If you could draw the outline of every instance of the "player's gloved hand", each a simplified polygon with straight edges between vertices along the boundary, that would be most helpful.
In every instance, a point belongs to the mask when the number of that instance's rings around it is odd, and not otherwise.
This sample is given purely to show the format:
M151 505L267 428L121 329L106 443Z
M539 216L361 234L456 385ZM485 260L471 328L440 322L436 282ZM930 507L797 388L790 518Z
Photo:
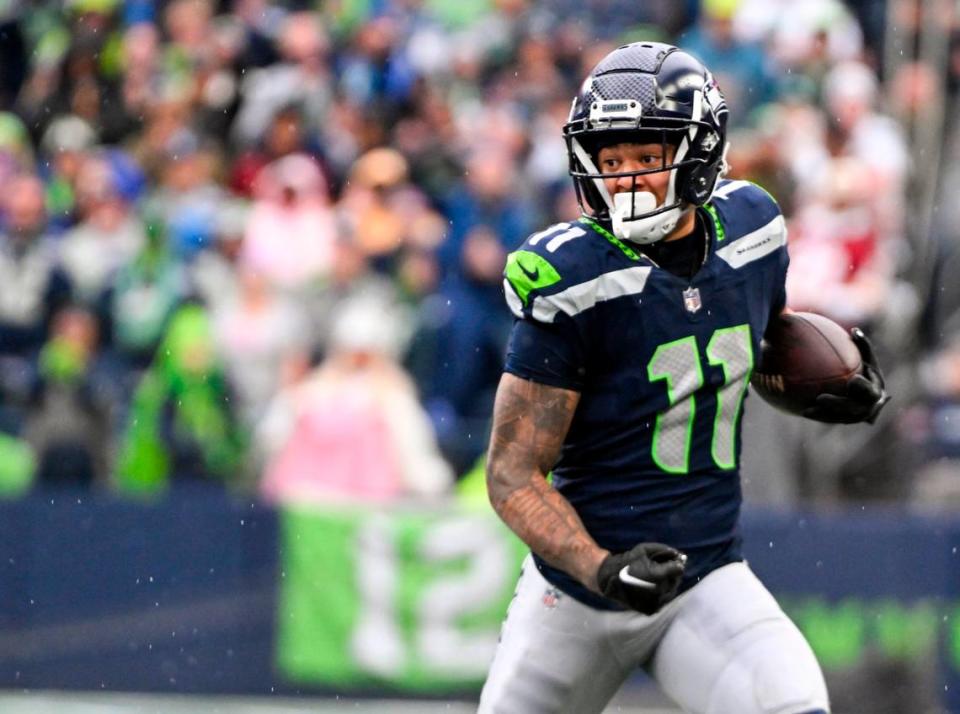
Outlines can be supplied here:
M645 614L653 614L676 595L686 565L686 556L672 547L658 543L641 543L627 552L608 555L601 564L597 576L598 584L603 595L629 608Z
M850 335L860 352L863 366L860 373L851 377L847 384L847 394L842 396L826 394L819 395L814 406L804 412L805 417L823 422L848 424L862 422L873 423L882 408L890 399L885 389L885 382L870 341L860 328L853 328Z

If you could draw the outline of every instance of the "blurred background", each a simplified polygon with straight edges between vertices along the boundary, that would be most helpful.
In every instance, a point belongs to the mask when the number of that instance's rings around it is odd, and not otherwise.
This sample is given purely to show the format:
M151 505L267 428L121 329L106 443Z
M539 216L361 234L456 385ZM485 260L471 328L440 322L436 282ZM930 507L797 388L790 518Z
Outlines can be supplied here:
M580 81L603 55L628 40L673 41L702 59L715 74L731 108L730 177L754 180L777 197L790 226L790 306L863 327L875 340L894 400L874 427L832 427L796 420L749 399L744 430L745 533L750 560L809 638L827 673L837 712L960 712L960 160L960 4L946 0L458 0L288 0L0 0L0 688L5 711L164 711L324 711L367 703L371 711L415 711L469 709L478 694L523 552L486 506L481 463L511 315L502 302L501 273L506 255L534 230L578 215L560 131ZM615 708L666 706L638 674ZM131 692L177 696L137 706Z

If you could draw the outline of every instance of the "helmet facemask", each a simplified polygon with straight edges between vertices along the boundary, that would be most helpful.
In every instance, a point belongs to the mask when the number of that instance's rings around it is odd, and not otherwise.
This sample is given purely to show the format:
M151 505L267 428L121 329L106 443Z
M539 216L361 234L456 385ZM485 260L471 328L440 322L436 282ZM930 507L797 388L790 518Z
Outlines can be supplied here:
M685 136L675 136L679 133L677 129L656 131L608 132L594 140L592 149L588 151L577 137L569 137L571 151L583 169L573 174L584 181L576 183L582 207L585 201L593 210L595 215L611 222L614 234L619 238L640 244L652 243L665 238L674 230L681 219L692 207L680 198L677 191L677 175L688 149L688 142ZM598 167L600 150L604 147L621 143L642 144L661 144L661 166L633 171L601 172ZM658 205L658 197L641 186L637 177L669 171L667 190L662 204ZM630 191L622 191L611 194L606 185L608 179L619 179L631 177L633 186Z

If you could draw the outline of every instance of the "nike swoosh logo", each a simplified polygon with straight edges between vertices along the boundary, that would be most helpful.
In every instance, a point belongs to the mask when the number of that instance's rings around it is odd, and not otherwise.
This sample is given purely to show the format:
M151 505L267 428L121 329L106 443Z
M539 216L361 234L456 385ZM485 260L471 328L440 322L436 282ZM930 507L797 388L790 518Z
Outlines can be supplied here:
M532 281L536 282L539 278L539 265L535 270L531 271L518 261L517 264L520 268L523 273Z
M625 584L646 589L656 589L656 584L646 580L632 576L629 572L629 565L622 567L619 573L619 580Z

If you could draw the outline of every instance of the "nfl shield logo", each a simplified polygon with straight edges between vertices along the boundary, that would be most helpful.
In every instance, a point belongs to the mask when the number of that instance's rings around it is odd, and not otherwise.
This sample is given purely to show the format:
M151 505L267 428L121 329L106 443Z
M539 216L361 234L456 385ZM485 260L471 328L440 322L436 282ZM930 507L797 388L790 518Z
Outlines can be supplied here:
M688 312L695 313L700 309L702 305L699 290L696 288L689 288L683 291L684 306Z
M548 588L544 593L542 600L544 606L549 609L556 609L563 594L558 589L554 588Z

